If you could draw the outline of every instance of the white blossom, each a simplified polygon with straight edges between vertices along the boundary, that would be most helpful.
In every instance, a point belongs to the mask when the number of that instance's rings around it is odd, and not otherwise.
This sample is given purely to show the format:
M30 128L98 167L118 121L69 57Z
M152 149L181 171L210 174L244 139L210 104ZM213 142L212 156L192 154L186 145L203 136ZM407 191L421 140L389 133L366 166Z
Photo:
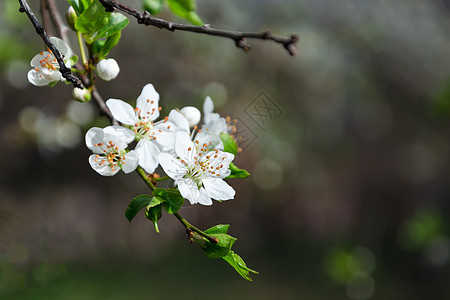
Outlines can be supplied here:
M212 205L212 198L218 200L228 200L234 198L235 192L233 188L226 183L223 179L230 174L229 165L234 158L233 154L216 150L209 150L208 145L204 144L199 146L192 142L188 133L179 131L176 135L175 148L176 156L166 153L159 154L159 162L168 176L174 179L182 196L190 201L191 204L199 203L205 205Z
M54 54L48 49L47 51L42 51L38 54L34 56L30 63L33 68L28 73L28 79L31 84L38 86L44 86L49 84L53 82L63 80L62 75L60 71L60 67ZM72 66L73 62L70 58L72 57L73 53L69 46L61 39L56 37L51 37L50 40L52 44L56 47L62 56L66 66L69 68Z
M89 158L89 162L91 166L95 171L104 176L114 176L121 168L125 173L129 173L135 170L138 164L138 154L132 150L128 152L125 150L130 142L134 139L134 135L129 132L126 128L119 126L109 126L103 129L96 127L91 128L86 134L85 141L88 148L94 152Z
M110 58L108 59L104 59L99 61L97 65L97 72L100 77L104 80L109 81L117 77L120 71L119 65L115 59Z
M194 142L196 139L200 145L207 144L209 149L216 148L214 149L223 150L223 144L220 137L221 132L226 133L228 130L227 121L217 113L213 113L214 105L210 97L206 97L203 105L204 117L204 124L201 128L193 138Z
M158 165L158 156L161 151L169 152L173 151L175 136L177 129L173 121L180 124L185 122L186 127L187 122L181 114L175 111L171 112L169 116L160 121L154 122L159 116L160 107L158 106L159 100L159 95L154 88L152 84L146 84L136 102L136 109L129 104L119 99L107 99L106 104L115 118L120 122L131 127L130 133L139 141L135 149L139 156L139 165L148 173L153 173Z

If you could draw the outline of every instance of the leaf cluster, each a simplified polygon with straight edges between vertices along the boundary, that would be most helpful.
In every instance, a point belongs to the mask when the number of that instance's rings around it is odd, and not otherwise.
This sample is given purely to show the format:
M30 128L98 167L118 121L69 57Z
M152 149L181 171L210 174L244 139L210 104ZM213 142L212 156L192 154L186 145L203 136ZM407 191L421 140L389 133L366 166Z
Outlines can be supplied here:
M74 9L77 16L73 24L76 31L81 32L86 43L92 46L92 54L99 60L105 58L114 46L116 46L121 36L121 31L128 25L129 21L127 17L120 13L116 13L106 12L104 6L97 0L68 0L68 1Z
M140 195L136 197L129 203L128 207L125 212L125 215L129 222L136 216L138 212L144 208L146 208L145 213L146 218L152 221L154 225L157 232L159 232L159 229L157 223L162 217L162 207L168 214L175 214L180 208L184 204L184 199L181 195L178 189L170 189L156 188L153 192L153 196L149 195Z
M194 234L194 240L199 247L206 253L204 254L210 258L221 258L231 266L246 280L251 281L250 273L259 274L258 272L247 267L243 259L231 249L232 245L234 244L237 239L227 234L228 229L230 225L226 224L220 224L205 230L205 234L206 233L218 239L218 244L213 244L203 237L195 233Z

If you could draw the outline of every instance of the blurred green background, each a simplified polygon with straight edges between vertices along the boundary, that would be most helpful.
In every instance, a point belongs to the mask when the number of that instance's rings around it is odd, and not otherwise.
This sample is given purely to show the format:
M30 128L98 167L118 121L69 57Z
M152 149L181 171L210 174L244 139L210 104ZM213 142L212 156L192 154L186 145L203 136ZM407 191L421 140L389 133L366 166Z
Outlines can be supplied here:
M31 86L26 79L30 59L44 46L24 14L18 14L18 1L8 0L0 2L0 245L0 299L11 299L321 299L449 299L450 205L449 137L450 113L450 2L445 0L373 0L263 0L198 0L199 15L213 27L235 30L257 31L268 29L277 35L300 34L299 55L291 58L278 44L251 40L254 50L244 54L229 40L180 32L173 33L138 25L133 19L123 33L121 43L109 54L119 62L121 72L118 78L108 83L99 83L99 91L105 99L112 97L134 102L145 83L153 83L160 94L164 112L187 105L201 106L206 95L213 97L217 112L237 119L242 149L236 163L253 174L248 180L228 180L237 191L236 199L208 207L186 205L179 212L194 224L206 228L221 223L231 224L230 234L239 238L234 247L251 268L261 271L252 284L243 280L226 263L206 258L196 246L188 243L182 225L166 214L160 222L161 233L157 234L141 213L130 225L123 214L133 196L149 192L135 174L103 177L93 171L87 161L90 151L84 146L84 133L94 124L104 126L108 121L98 116L92 103L81 104L71 100L72 87L61 83L52 88ZM140 0L122 1L140 9ZM39 1L29 1L35 11L39 12ZM161 17L179 20L165 10ZM62 12L69 6L65 1L58 1ZM72 47L77 44L72 33Z

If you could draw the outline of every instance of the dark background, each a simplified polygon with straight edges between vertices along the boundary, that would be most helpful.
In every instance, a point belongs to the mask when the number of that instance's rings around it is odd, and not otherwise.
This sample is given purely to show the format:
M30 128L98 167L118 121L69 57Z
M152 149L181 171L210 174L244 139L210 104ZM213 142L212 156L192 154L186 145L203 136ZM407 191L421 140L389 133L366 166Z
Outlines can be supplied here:
M160 94L164 114L174 107L189 105L201 106L206 95L213 97L218 112L238 120L242 150L235 162L253 175L245 180L228 180L237 191L236 199L208 207L186 204L179 212L200 229L222 223L231 224L229 233L239 239L233 248L250 266L261 273L249 284L223 262L206 258L196 246L188 243L182 225L166 213L160 223L161 234L156 234L151 223L140 213L130 225L123 215L129 201L136 195L149 192L136 174L102 177L91 169L87 161L90 151L84 146L84 133L92 126L106 126L108 121L98 116L92 103L81 104L71 100L72 87L61 83L52 88L31 86L26 79L30 59L44 46L24 14L19 14L17 1L5 0L0 5L0 299L173 299L413 299L448 299L450 295L449 239L450 185L449 156L450 78L449 1L340 0L266 1L198 1L199 13L206 22L217 28L254 31L269 29L277 35L300 34L299 56L290 57L280 46L270 42L249 41L255 48L246 54L224 39L179 32L173 33L139 25L133 19L123 33L121 42L110 54L120 65L122 71L115 81L98 83L102 97L123 99L133 104L145 83L153 83ZM37 13L40 1L29 1ZM177 20L166 10L161 17ZM68 6L65 1L58 1L63 12ZM122 1L139 8L139 1ZM77 54L76 42L72 33L72 47ZM258 118L254 109L265 115Z

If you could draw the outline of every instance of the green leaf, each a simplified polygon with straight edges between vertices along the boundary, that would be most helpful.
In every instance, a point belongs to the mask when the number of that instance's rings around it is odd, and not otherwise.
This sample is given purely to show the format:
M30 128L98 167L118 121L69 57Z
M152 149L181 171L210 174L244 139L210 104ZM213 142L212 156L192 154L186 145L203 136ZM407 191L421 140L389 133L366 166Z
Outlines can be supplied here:
M230 163L229 168L230 172L231 171L230 175L226 177L226 179L235 178L245 178L249 176L250 175L249 172L244 169L241 169L237 167L234 163Z
M235 141L229 134L222 132L221 134L220 132L220 137L224 146L224 151L236 155L237 153L238 148L236 143Z
M78 57L77 55L73 55L68 59L68 63L69 61L71 66L75 65L76 61L77 63Z
M221 233L217 233L219 234L214 234L214 237L218 239L218 243L214 244L208 241L204 246L202 249L209 258L221 258L227 255L231 249L232 246L237 239L229 235Z
M196 9L196 1L194 0L168 0L169 8L176 14L182 17L185 17L189 12L197 10Z
M210 235L217 234L226 234L230 225L228 224L220 224L215 226L214 226L204 231L206 233Z
M78 17L75 24L75 28L79 31L83 33L83 36L88 44L92 44L96 40L100 38L105 38L113 35L119 32L127 25L129 21L124 15L117 13L105 12L105 8L103 6L99 1L95 1Z
M116 34L110 36L104 40L96 40L93 44L93 52L99 61L100 60L106 57L112 48L118 43L121 36L121 32L117 32Z
M92 2L92 0L67 0L74 9L77 15L78 16L82 14L89 6Z
M251 277L250 278L250 273L256 274L260 273L247 267L245 263L241 257L233 251L231 249L228 254L221 258L224 260L229 264L245 279L249 281L253 281Z
M201 26L204 25L204 22L203 22L195 11L192 11L187 14L186 19L190 21L193 25Z
M106 39L102 38L104 39L99 39L95 40L92 44L92 51L93 55L99 59L99 54L106 41Z
M152 197L148 195L140 195L136 197L129 203L127 210L126 208L125 214L126 218L131 222L132 220L140 210L149 205L152 200Z
M173 13L183 18L185 18L195 25L202 25L204 24L196 13L196 1L194 0L168 0L169 7Z
M143 5L145 10L148 11L151 15L155 15L161 11L163 9L165 0L144 0Z
M51 87L52 87L58 83L58 81L53 81L49 83L48 86Z
M157 222L161 219L162 215L162 204L157 204L159 205L152 206L148 205L145 214L146 218L152 221L156 232L159 233L159 228Z
M172 214L176 213L184 203L184 199L181 195L178 189L174 188L175 189L170 189L156 188L153 192L154 197L155 196L159 196L166 201L163 204L164 209L169 213Z

